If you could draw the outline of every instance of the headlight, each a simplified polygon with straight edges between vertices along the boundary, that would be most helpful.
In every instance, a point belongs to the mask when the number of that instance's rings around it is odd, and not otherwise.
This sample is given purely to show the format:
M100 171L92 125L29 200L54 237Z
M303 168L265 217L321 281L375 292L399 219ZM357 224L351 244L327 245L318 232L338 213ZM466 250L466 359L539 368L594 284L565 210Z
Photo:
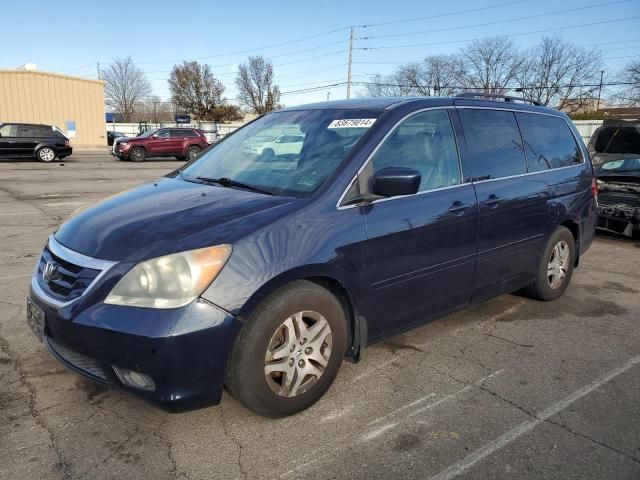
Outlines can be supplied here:
M221 245L159 257L141 262L127 272L110 293L105 300L106 304L155 308L176 308L188 304L201 294L212 282L224 266L232 251L231 245Z
M124 146L128 145L128 142L118 142L118 146Z

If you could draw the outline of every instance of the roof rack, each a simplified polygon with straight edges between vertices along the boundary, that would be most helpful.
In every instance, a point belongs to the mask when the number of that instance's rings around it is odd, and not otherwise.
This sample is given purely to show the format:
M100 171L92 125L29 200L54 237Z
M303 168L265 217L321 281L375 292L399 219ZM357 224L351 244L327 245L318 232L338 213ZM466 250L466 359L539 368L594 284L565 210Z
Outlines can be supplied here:
M457 95L457 97L464 98L480 98L478 99L486 98L496 100L501 100L505 102L513 102L528 103L537 106L543 106L541 102L534 100L520 97L516 97L498 94L486 93L467 92Z

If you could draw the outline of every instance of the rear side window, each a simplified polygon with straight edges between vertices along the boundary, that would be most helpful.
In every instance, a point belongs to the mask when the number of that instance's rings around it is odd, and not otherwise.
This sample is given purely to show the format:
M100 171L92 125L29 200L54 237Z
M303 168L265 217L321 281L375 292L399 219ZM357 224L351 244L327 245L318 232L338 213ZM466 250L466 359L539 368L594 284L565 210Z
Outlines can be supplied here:
M483 109L463 109L458 110L462 124L471 166L471 175L475 181L506 177L526 173L527 169L525 156L518 127L513 112Z
M34 125L18 125L18 137L24 138L33 137L40 137L42 136L38 126Z
M183 129L174 129L176 130L171 130L171 137L175 138L196 137L197 137L197 135L193 130Z
M418 191L423 191L446 187L459 184L461 180L457 148L453 130L447 110L432 110L416 114L408 118L395 129L376 153L372 159L374 173L386 167L403 167L415 169L421 173L421 182Z
M529 171L532 172L571 166L582 162L581 152L566 122L561 118L545 115L522 113L515 113L525 146Z

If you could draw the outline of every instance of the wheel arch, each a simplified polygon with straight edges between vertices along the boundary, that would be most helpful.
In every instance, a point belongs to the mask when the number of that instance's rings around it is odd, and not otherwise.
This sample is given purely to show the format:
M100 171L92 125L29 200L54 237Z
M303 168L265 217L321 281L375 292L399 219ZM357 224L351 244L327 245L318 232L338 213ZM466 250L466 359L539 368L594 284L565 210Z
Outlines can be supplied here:
M577 221L572 219L567 219L559 225L568 229L573 235L576 249L576 255L574 263L574 267L577 267L579 265L580 255L580 229L579 225Z
M52 149L57 157L58 155L56 147L53 144L45 142L40 142L34 149L32 155L33 158L37 159L38 151L42 148L46 147Z
M238 313L241 319L248 319L258 306L268 297L287 285L295 281L304 280L314 283L329 291L340 303L344 311L347 321L348 343L346 358L351 361L355 362L359 361L361 353L367 341L367 325L366 318L362 316L352 289L344 279L330 271L323 269L319 271L308 266L281 273L264 284L246 301Z

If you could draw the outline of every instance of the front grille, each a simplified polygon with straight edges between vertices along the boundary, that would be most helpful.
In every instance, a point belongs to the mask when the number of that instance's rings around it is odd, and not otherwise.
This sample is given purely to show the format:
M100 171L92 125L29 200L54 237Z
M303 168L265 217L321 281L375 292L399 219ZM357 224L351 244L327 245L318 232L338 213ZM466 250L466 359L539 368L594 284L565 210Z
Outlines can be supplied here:
M100 270L79 266L67 261L51 252L49 248L45 247L38 266L37 280L41 287L48 293L58 300L69 301L79 297L96 278L101 272Z
M107 377L104 372L104 371L94 359L73 351L55 342L52 338L45 335L45 340L51 351L65 363L69 366L85 374L102 380L107 382Z
M640 195L629 194L621 193L610 193L607 192L598 194L598 203L601 205L605 205L607 206L623 204L633 208L640 208Z

